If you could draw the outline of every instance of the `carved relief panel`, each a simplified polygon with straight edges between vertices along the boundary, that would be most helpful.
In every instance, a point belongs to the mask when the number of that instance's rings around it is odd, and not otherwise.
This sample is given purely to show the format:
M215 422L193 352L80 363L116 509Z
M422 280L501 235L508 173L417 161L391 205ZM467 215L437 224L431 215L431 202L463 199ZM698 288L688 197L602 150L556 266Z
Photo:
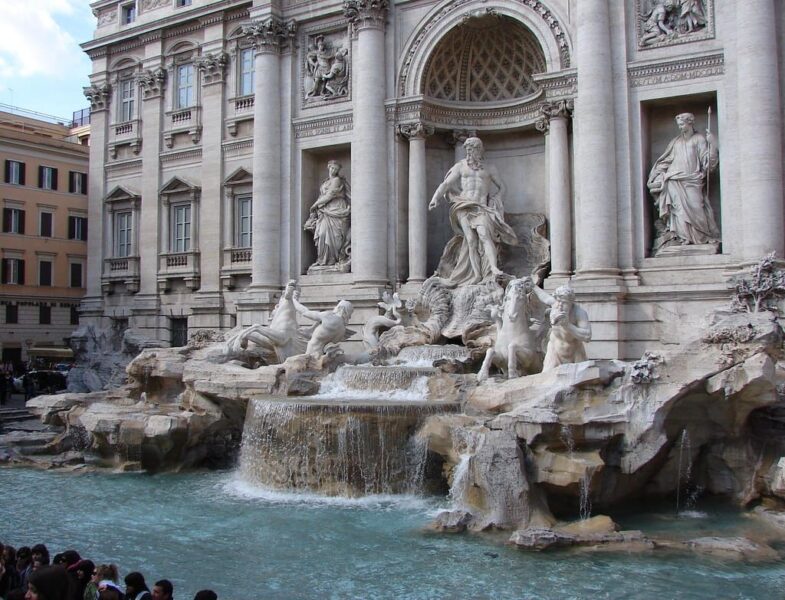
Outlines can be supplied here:
M636 0L638 45L639 49L647 49L714 38L714 0Z
M327 32L316 32L306 36L302 58L303 102L305 106L349 99L350 87L350 51L351 45L346 30Z

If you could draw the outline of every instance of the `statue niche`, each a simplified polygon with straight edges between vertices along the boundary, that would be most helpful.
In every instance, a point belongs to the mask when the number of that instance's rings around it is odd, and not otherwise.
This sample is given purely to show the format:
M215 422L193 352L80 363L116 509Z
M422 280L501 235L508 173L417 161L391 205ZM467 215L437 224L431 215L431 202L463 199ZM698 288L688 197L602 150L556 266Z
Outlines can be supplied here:
M312 232L317 254L316 261L308 269L309 274L320 272L350 272L351 234L351 203L349 182L340 173L342 167L339 162L332 160L328 162L328 177L320 184L319 196L311 207L309 216L304 225L304 230Z
M305 58L304 68L306 76L305 85L305 101L324 100L332 100L346 97L348 93L349 80L348 65L348 50L326 39L324 35L317 35L309 45Z

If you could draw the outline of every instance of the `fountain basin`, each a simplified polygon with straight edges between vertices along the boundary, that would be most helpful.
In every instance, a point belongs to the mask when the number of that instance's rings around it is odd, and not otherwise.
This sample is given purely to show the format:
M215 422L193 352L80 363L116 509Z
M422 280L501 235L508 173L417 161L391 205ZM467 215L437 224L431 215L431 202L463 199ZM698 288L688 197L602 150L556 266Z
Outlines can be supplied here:
M295 401L267 398L252 399L248 406L240 458L240 473L249 482L279 489L310 491L332 496L354 496L374 494L418 493L432 483L441 482L441 461L428 452L426 439L416 435L424 420L434 414L460 411L458 403L396 402L373 400L363 401L312 397Z

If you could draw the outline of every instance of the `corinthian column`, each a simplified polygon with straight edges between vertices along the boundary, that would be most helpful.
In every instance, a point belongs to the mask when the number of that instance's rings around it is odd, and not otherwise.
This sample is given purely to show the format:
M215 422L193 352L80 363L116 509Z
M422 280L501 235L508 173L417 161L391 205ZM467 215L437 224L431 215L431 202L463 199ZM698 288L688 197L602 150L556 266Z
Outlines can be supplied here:
M549 222L551 253L551 277L570 277L571 271L572 239L572 230L568 133L568 122L573 108L572 101L562 100L557 102L542 104L541 109L542 116L537 123L537 129L547 134L547 146L549 170L548 188L549 194Z
M737 3L736 29L737 33L738 89L738 105L741 113L754 106L755 129L742 130L739 136L739 153L740 191L743 216L743 255L746 259L757 260L765 254L775 251L780 258L784 257L785 247L783 240L783 159L781 142L782 128L782 109L780 96L775 1L771 0L749 0Z
M427 261L427 223L428 207L426 168L425 143L426 137L434 133L434 129L418 122L413 124L401 125L398 132L409 140L409 185L408 214L409 276L408 281L412 283L421 282L426 279Z
M252 236L252 288L265 291L272 291L280 288L281 258L280 240L281 222L281 130L280 55L282 47L294 36L295 22L284 23L273 16L244 26L243 32L252 39L256 50L255 58L253 175L252 204L253 215Z
M352 149L352 264L353 280L356 285L384 285L387 281L388 225L387 147L385 109L385 22L389 0L343 0L344 13L357 33L357 51L354 58L354 91Z
M615 119L608 0L582 0L576 3L577 42L576 47L578 90L575 106L576 147L575 166L577 197L576 263L578 277L587 279L613 277L618 275L617 212L617 179L615 133L614 123Z

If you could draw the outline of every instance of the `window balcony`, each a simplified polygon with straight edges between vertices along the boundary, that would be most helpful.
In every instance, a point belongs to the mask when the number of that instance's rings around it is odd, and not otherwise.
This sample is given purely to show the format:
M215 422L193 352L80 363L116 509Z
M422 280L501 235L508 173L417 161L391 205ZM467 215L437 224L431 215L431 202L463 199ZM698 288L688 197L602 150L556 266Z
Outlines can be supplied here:
M140 258L136 256L110 258L104 259L104 267L102 277L102 286L104 293L110 294L113 290L114 284L120 283L124 284L129 293L134 293L138 292L140 283Z
M158 281L159 292L167 292L171 286L171 280L180 279L184 281L187 288L192 291L198 289L200 285L200 255L199 251L190 251L186 252L176 252L159 254Z
M116 159L118 155L118 149L123 146L128 146L134 155L138 155L141 149L142 140L141 127L141 120L137 119L117 123L110 126L108 147L111 159Z
M240 122L253 120L254 114L254 109L255 97L253 93L249 95L239 96L229 100L229 113L226 120L227 131L233 137L237 136L238 126Z
M167 148L173 148L175 139L178 135L185 135L189 136L193 144L199 144L201 137L202 126L201 117L201 107L197 106L190 107L165 112L164 142Z
M221 278L227 288L231 289L236 286L238 276L251 276L252 256L252 251L250 247L245 248L225 248L223 251L223 261L221 271Z

